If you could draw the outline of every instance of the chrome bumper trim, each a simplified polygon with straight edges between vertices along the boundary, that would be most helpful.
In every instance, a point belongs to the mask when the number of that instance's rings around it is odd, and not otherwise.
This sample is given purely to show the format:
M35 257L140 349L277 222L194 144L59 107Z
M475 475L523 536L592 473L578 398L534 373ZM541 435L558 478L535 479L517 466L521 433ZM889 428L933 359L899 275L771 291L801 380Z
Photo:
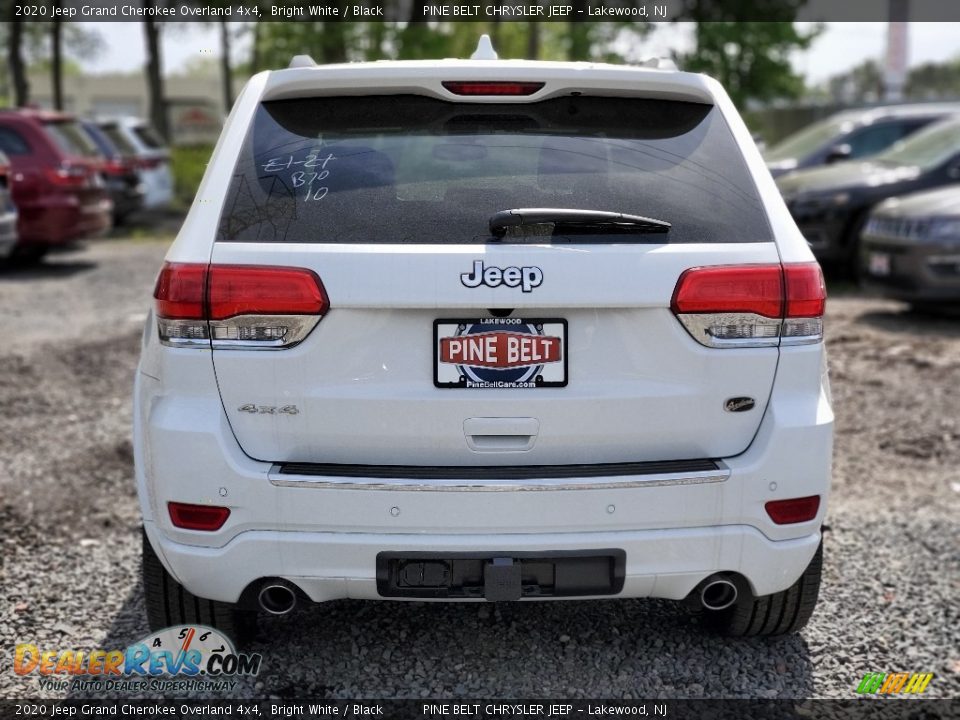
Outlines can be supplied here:
M730 478L731 471L723 466L715 470L689 473L668 473L614 477L610 476L578 479L522 479L512 480L492 479L488 481L449 479L395 479L318 476L279 474L278 465L274 465L268 474L271 484L278 487L344 490L366 490L399 492L525 492L548 491L611 490L667 486L694 485L723 482Z

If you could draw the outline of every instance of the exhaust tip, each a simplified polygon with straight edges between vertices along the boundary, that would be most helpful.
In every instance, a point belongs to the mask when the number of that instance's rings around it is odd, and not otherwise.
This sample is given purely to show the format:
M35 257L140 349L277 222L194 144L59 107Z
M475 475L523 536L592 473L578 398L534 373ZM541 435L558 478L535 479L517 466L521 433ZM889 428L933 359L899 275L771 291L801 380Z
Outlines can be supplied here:
M731 581L727 579L715 579L705 584L701 591L700 600L704 608L715 611L726 609L731 606L736 602L738 595L738 591L736 585Z
M258 595L258 601L261 608L268 613L275 615L284 615L293 610L296 604L296 594L289 586L275 583L266 585L261 589Z

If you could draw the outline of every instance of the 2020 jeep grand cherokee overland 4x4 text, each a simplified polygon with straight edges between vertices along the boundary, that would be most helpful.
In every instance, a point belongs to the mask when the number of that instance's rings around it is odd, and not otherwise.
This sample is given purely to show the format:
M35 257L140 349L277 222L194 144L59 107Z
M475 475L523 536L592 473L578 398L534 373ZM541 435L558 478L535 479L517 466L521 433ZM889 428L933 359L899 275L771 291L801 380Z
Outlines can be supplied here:
M626 597L689 598L717 630L734 635L790 632L805 625L816 601L820 575L820 532L829 484L833 418L825 369L822 277L735 109L719 84L703 76L652 67L486 60L299 66L252 77L227 121L193 206L160 272L134 390L136 475L144 522L144 579L151 626L198 620L242 636L257 608L287 613L299 599L371 598L473 600Z

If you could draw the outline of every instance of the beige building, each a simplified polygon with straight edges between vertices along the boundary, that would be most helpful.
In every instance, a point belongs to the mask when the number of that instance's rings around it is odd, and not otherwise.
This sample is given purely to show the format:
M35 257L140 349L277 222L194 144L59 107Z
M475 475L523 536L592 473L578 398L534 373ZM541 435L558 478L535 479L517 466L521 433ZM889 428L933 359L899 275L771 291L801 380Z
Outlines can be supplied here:
M215 142L227 113L223 105L221 81L217 75L194 74L189 76L168 76L165 81L168 117L173 143L183 145ZM128 74L72 75L64 79L64 109L69 112L88 117L125 115L148 117L148 94L143 72ZM45 73L29 77L32 103L42 107L53 107L52 92L49 76ZM235 95L245 82L245 78L235 80Z

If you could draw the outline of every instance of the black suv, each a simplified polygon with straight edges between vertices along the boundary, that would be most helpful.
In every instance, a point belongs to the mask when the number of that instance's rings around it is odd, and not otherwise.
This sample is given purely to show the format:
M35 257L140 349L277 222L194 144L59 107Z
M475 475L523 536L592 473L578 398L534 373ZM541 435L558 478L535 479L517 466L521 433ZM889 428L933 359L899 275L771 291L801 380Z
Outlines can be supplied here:
M898 143L885 152L860 162L850 162L791 173L778 179L778 185L790 212L820 262L829 262L849 270L855 270L860 234L873 207L887 198L960 182L960 116L936 124Z

